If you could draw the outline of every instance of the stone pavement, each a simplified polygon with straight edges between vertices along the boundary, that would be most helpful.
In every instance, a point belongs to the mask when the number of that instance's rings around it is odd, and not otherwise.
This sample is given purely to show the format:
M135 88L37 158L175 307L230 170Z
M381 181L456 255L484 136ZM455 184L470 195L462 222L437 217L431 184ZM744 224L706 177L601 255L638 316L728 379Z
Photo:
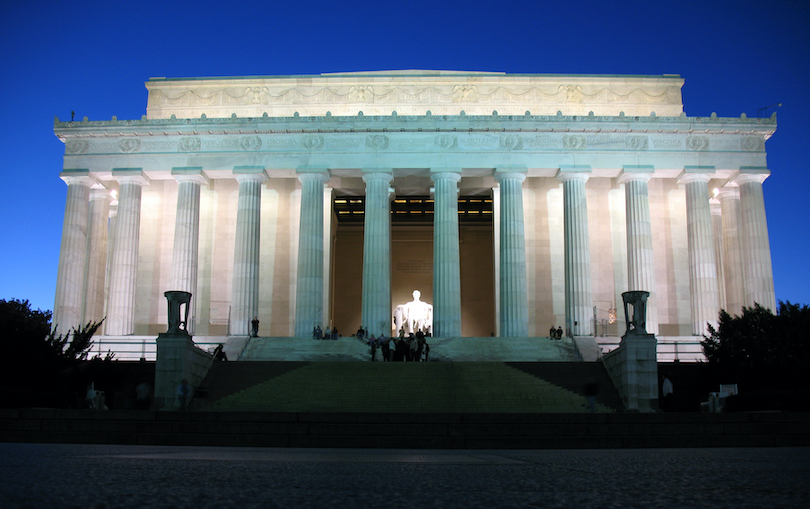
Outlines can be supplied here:
M286 508L331 507L351 508L406 507L422 508L571 507L581 508L622 507L772 508L810 507L810 448L775 448L463 451L390 449L301 449L0 443L0 507L5 509L54 508L114 509L119 508Z

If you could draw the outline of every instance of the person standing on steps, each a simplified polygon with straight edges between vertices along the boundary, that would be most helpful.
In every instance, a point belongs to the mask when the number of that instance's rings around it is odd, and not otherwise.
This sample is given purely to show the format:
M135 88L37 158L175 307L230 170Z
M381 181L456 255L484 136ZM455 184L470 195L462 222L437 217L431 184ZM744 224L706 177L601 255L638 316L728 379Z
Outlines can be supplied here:
M370 337L369 342L371 354L371 360L372 362L376 361L377 341L373 333Z
M255 316L251 323L252 328L251 329L251 333L252 337L258 337L259 321L257 316Z
M669 378L669 374L665 374L664 379L662 385L662 392L663 398L661 408L664 412L671 412L673 408L673 384Z
M584 391L587 399L588 407L588 411L591 413L595 413L595 399L599 392L599 388L595 381L591 379L586 383Z

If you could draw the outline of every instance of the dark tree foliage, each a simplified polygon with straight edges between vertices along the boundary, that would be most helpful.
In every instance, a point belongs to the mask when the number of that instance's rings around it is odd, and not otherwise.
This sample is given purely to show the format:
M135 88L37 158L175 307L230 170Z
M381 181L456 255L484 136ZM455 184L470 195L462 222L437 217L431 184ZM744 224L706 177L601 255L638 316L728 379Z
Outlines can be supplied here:
M32 404L47 400L47 404L67 404L65 400L80 392L87 376L86 360L93 344L92 337L102 323L91 323L62 335L55 329L51 330L51 311L32 310L28 300L0 300L0 343L8 366L0 371L1 389L12 392L5 397L24 399Z
M752 308L744 308L741 316L732 316L722 310L717 330L709 325L709 333L701 343L709 364L717 373L724 383L738 383L741 391L778 390L806 390L808 386L807 371L810 367L810 308L788 302L779 302L777 315L757 304Z

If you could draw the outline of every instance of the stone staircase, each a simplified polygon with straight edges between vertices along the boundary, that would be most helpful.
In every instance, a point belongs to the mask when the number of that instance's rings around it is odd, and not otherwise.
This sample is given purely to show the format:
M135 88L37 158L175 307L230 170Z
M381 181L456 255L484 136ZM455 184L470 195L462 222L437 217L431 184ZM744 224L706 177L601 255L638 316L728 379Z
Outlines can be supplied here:
M511 362L574 362L582 360L573 339L567 338L558 340L542 337L442 337L427 338L430 346L429 360L433 361L450 362L486 361ZM342 337L337 340L316 340L308 338L282 337L260 337L256 338L238 338L237 342L232 339L225 346L229 358L247 361L370 361L370 350L368 344L354 337ZM381 350L377 351L377 359L381 360ZM241 352L232 356L233 351Z
M199 397L194 402L194 409L201 411L244 412L290 412L429 413L448 412L471 413L581 413L586 411L583 387L587 380L594 380L601 388L596 412L614 412L621 409L621 402L600 363L560 363L441 362L418 363L348 362L256 362L218 363L206 381Z

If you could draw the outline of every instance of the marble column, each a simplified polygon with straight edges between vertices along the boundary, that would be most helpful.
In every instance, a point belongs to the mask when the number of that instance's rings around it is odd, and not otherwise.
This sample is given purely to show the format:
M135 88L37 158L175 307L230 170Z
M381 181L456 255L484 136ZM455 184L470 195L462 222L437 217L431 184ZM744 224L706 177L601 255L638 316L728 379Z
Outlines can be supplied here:
M268 178L263 168L253 167L237 167L234 171L234 175L239 184L238 203L233 266L233 276L229 334L236 336L248 336L252 320L258 316L259 290L260 229L261 209L261 186Z
M324 295L324 215L323 206L324 184L330 180L330 173L325 169L298 169L298 178L302 185L299 234L297 280L295 319L295 337L311 337L313 328L317 325L323 326L324 313L323 307Z
M113 175L119 184L118 209L110 268L110 283L107 310L106 335L132 335L135 331L135 303L141 209L142 187L149 184L149 180L140 169L128 169L124 170L113 170Z
M590 169L585 167L560 168L557 178L563 183L564 217L565 288L566 328L575 336L586 336L592 334L593 305L587 201L586 196L586 183L589 177Z
M106 265L105 274L104 297L104 316L107 317L108 313L111 275L112 270L111 265L113 257L117 226L118 194L118 190L111 190L112 201L109 208L109 218L108 235ZM106 334L107 321L105 319L104 332Z
M723 248L723 277L725 285L726 305L725 310L732 315L740 315L745 301L744 276L739 226L740 222L740 196L738 187L726 186L719 191L718 198L721 208Z
M363 272L362 281L362 324L369 335L391 334L391 242L390 219L390 182L394 179L391 170L363 170L363 179L366 184L364 226Z
M112 198L109 190L102 188L93 188L90 193L88 242L87 249L87 257L84 319L84 323L101 321L104 317L104 308L105 286L108 250L108 238L110 205Z
M528 337L528 302L525 239L523 208L523 195L522 184L526 177L524 169L498 168L494 176L500 186L500 212L499 216L500 236L499 248L500 272L500 335L504 337Z
M192 308L190 322L187 326L187 332L195 333L196 307L196 298L198 262L200 211L200 197L201 185L208 185L208 179L202 172L201 168L173 168L172 174L178 183L178 191L172 259L172 277L170 291L185 291L192 294Z
M626 208L626 218L628 291L646 291L650 294L647 301L646 331L651 334L658 334L658 321L656 303L655 265L654 260L652 231L650 214L648 182L653 175L654 168L650 166L640 167L625 166L617 182L624 185Z
M744 305L751 307L757 303L776 312L776 305L773 278L772 265L762 183L770 174L769 170L762 168L742 168L734 180L739 185L740 195L740 234L743 256L743 269L745 276L745 300Z
M719 200L715 198L710 198L710 211L712 220L715 260L717 273L718 301L720 309L727 309L726 304L726 296L724 274L723 238L722 237L722 209Z
M52 325L59 333L64 334L82 325L87 259L87 253L90 187L94 182L88 171L66 171L59 175L68 186L61 242Z
M688 250L689 258L693 335L701 335L707 332L707 322L716 327L719 315L719 297L717 288L717 273L712 222L709 203L708 183L711 177L706 173L700 173L700 169L694 170L686 169L677 182L685 185L686 193Z
M461 337L461 327L459 231L458 222L458 183L461 177L460 170L454 169L431 169L431 178L434 183L434 249L433 272L433 335L439 337Z

